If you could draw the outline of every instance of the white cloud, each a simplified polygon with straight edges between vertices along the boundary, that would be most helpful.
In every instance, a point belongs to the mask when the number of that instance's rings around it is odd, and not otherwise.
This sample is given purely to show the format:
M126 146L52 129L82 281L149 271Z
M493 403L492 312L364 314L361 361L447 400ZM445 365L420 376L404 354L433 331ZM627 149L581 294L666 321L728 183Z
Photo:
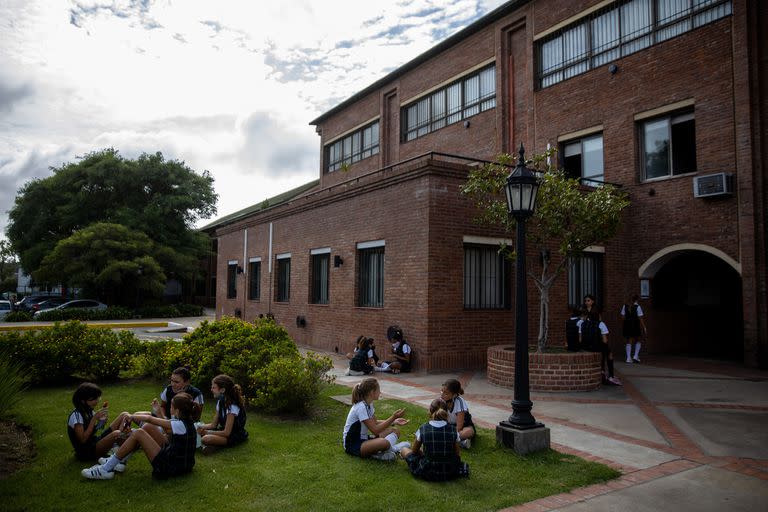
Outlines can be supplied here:
M4 38L0 50L0 174L0 232L4 230L16 190L28 179L50 175L49 166L73 161L77 155L112 146L128 157L160 151L167 157L182 160L195 170L210 170L220 197L219 215L225 215L318 177L320 141L307 122L502 3L498 0L367 2L344 0L270 2L189 0L182 2L166 0L6 0L0 4L0 29Z

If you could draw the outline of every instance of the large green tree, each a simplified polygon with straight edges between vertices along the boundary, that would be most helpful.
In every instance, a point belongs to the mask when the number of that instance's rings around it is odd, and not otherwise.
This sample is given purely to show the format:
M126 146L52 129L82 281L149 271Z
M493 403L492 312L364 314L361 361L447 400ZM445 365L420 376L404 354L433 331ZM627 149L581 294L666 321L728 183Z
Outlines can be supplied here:
M540 303L538 351L544 351L548 340L549 320L549 292L555 281L564 271L570 258L580 255L587 247L608 241L615 236L621 225L622 210L629 206L627 194L609 183L594 187L586 187L549 163L555 161L553 149L543 154L535 156L528 164L541 173L540 186L535 214L528 222L527 237L540 248L540 272L529 270L528 274L539 291ZM516 225L514 218L509 216L503 189L506 179L515 163L514 157L504 153L494 162L472 171L462 191L473 200L479 211L478 219L480 223L503 228L508 233L514 232ZM548 254L551 246L555 246L559 257L553 265ZM515 252L502 245L501 250L511 257L515 257Z
M0 291L4 292L8 291L15 292L17 285L17 272L18 262L9 241L5 239L0 239Z
M217 196L213 189L213 179L207 171L197 173L178 160L165 160L161 153L143 154L135 160L123 158L116 149L106 149L88 154L75 162L51 169L53 173L50 177L29 181L18 192L9 215L10 221L6 233L20 259L23 268L39 281L42 276L54 281L69 282L69 276L54 270L60 266L43 269L44 258L54 250L59 242L96 223L119 224L132 231L144 233L152 242L149 256L158 262L166 276L188 277L194 269L198 260L209 248L206 236L194 230L195 221L215 215Z

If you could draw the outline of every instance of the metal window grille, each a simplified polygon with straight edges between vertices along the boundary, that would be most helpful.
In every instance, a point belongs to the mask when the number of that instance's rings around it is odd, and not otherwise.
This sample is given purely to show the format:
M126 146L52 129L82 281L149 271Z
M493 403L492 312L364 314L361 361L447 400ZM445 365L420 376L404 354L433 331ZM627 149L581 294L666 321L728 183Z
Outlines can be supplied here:
M376 121L345 137L330 144L325 149L326 172L331 172L339 169L345 164L351 164L379 153L379 121Z
M471 74L456 81L407 106L402 109L403 128L402 141L409 141L492 108L496 107L496 84L495 63L475 73Z
M249 262L249 294L248 296L249 300L260 300L261 263L260 260L255 262Z
M329 300L329 279L330 257L330 253L312 255L312 290L311 301L315 304L328 304Z
M277 274L278 278L276 302L288 302L290 299L290 284L291 262L290 258L277 259Z
M384 256L385 252L384 247L374 247L376 248L362 249L358 250L359 273L358 288L358 305L361 307L383 307L384 303Z
M583 253L581 256L569 258L568 267L568 298L570 307L577 307L583 303L583 297L587 294L591 294L595 296L598 304L601 304L602 292L602 254L596 253Z
M237 294L236 286L237 270L237 263L233 264L228 264L227 271L227 298L232 299L236 298Z
M621 0L593 13L537 42L537 83L539 88L544 88L650 46L712 22L732 14L732 0Z
M503 255L499 254L497 247L464 246L464 308L469 309L504 309L509 307L508 281L509 265Z

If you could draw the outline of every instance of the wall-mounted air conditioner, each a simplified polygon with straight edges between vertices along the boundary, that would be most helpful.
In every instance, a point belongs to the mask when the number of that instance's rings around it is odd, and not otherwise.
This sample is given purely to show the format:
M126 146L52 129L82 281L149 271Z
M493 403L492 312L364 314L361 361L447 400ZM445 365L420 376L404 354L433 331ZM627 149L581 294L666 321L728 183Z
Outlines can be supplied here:
M693 177L693 189L695 197L713 197L733 194L733 175L729 173L716 173L707 175Z

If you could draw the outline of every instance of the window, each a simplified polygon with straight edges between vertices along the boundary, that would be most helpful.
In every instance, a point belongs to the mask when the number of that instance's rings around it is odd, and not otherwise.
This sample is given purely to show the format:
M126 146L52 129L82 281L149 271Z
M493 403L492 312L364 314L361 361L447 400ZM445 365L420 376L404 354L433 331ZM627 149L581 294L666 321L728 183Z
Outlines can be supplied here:
M319 249L311 251L311 303L316 304L329 304L329 280L330 258L330 249Z
M695 137L695 125L693 113L686 113L644 121L641 126L643 179L648 180L687 173L696 172Z
M248 300L259 300L260 298L261 265L261 258L251 258L249 261L248 277L249 275Z
M276 302L288 302L290 299L290 285L291 263L291 258L289 253L287 254L281 254L277 255L277 277Z
M227 298L232 299L236 298L237 294L236 288L237 272L238 264L237 260L228 262L227 271Z
M383 240L374 242L367 242L358 244L358 306L363 307L383 307L384 299L384 259L385 249Z
M602 253L585 252L581 256L577 257L569 258L568 265L568 298L570 307L577 307L583 303L583 297L587 294L591 294L595 296L598 305L602 304Z
M537 81L539 87L544 88L648 47L732 14L732 2L724 0L619 0L537 41Z
M563 167L567 175L572 178L581 179L583 184L588 185L595 186L604 181L603 152L603 135L599 134L580 139L566 142L562 145Z
M504 309L509 307L509 297L508 276L510 272L510 264L503 255L499 253L497 246L479 246L465 245L464 250L464 308L469 309Z
M325 163L327 172L331 172L342 168L342 166L351 164L379 153L379 121L375 121L367 126L348 135L326 146L325 151Z
M495 66L493 64L475 73L467 76L404 107L401 114L402 122L402 138L403 142L412 140L449 125L490 109L496 107L495 72Z

